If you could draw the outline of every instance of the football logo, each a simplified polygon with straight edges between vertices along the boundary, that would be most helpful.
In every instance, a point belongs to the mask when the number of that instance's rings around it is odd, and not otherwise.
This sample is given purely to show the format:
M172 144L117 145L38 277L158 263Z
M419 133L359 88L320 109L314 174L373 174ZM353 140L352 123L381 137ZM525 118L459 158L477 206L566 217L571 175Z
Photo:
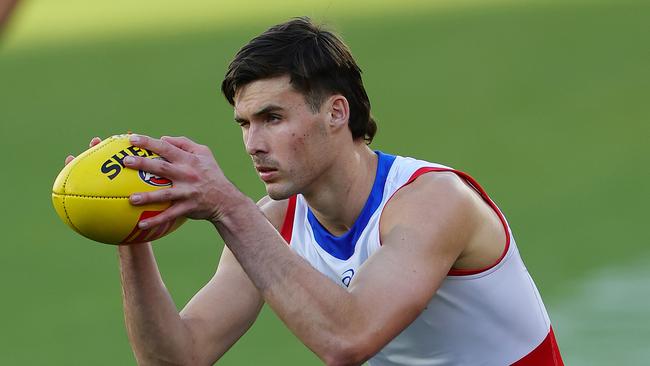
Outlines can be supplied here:
M164 186L170 186L172 185L172 181L166 178L157 176L151 173L140 170L139 171L139 175L142 180L146 183L150 185L159 187ZM158 157L153 158L156 159L162 159L164 158Z

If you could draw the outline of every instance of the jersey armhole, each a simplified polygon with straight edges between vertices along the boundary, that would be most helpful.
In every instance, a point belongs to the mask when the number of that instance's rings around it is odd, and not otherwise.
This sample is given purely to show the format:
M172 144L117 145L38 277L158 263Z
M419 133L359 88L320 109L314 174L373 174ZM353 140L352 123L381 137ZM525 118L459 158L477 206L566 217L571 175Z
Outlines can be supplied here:
M398 191L411 183L420 176L426 173L433 172L450 172L455 174L465 182L480 195L483 200L488 204L497 215L503 226L506 238L506 242L503 250L499 258L492 264L483 268L475 269L451 269L447 274L451 276L463 276L479 274L492 268L499 264L505 257L509 249L511 240L510 232L505 218L498 207L496 205L489 197L483 188L472 177L465 173L454 169L447 168L423 167L416 170L407 181L393 193L386 203L387 204ZM381 244L381 237L380 239L380 246Z
M280 233L289 246L290 244L292 235L295 213L297 197L298 196L294 195L289 198L287 209Z

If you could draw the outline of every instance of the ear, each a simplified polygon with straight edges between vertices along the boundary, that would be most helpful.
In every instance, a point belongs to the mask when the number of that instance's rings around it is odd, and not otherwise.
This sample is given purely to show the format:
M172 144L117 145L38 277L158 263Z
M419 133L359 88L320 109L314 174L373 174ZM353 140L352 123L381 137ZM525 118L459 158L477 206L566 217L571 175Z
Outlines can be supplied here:
M346 98L340 94L336 94L331 96L327 102L328 110L328 116L329 118L328 123L330 127L337 130L343 128L347 128L349 120L349 104Z

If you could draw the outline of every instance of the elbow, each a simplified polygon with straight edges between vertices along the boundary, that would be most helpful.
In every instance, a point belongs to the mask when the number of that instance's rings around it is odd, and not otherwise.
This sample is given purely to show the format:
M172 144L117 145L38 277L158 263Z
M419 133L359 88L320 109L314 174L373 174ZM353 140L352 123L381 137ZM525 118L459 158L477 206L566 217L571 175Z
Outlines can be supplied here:
M143 354L137 354L135 355L138 366L160 365L173 366L183 366L196 365L197 363L190 357L174 357L176 358L167 357L157 354L141 355Z
M337 342L320 357L327 366L352 366L361 365L377 353L380 350L373 350L368 342L351 342L342 340Z
M135 356L138 366L145 366L154 365L158 366L162 365L169 366L188 366L211 365L214 363L206 360L193 353L189 352L176 353L172 355L165 354L162 352L135 352Z
M341 357L340 355L333 355L333 356L327 359L323 359L325 365L330 366L355 366L362 365L364 361L356 361L351 359L346 356Z

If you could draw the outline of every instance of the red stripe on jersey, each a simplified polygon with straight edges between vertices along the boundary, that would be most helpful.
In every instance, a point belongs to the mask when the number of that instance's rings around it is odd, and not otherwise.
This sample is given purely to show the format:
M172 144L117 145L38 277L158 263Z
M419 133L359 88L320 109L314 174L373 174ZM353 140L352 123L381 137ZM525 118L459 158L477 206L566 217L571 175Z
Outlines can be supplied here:
M506 239L505 247L501 255L496 262L484 268L468 270L460 269L451 269L448 274L455 276L471 275L480 273L496 266L506 255L510 245L510 236L507 223L504 216L493 201L489 197L483 188L472 177L465 173L454 169L446 168L423 167L416 170L407 181L407 182L394 192L393 195L403 188L411 183L420 176L426 173L433 172L452 172L469 184L497 214L504 228Z
M296 195L289 197L288 207L286 212L284 221L280 232L282 236L289 245L291 241L295 214L296 205L297 197Z
M511 365L513 366L564 366L553 331L551 326L549 333L542 343L536 347L533 351L516 362Z

